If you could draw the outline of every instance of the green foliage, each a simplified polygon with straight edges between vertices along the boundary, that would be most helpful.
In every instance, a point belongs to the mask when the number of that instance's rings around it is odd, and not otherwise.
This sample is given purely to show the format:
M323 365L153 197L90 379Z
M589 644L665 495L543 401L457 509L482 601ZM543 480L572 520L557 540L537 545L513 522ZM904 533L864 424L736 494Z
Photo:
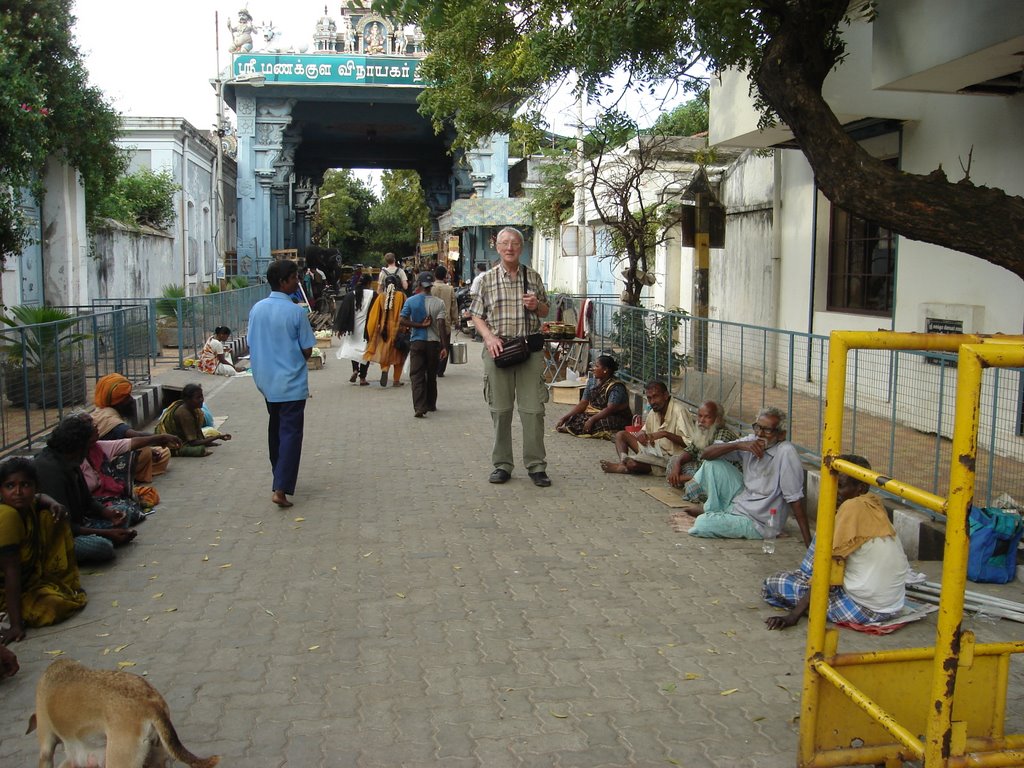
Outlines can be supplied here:
M191 306L186 300L187 295L185 286L180 284L168 284L161 290L161 298L156 301L156 311L158 318L173 319L179 322L189 313Z
M76 316L65 310L46 306L19 305L6 308L10 315L0 315L0 322L17 331L4 332L4 348L8 363L33 367L46 367L52 364L59 353L69 352L76 343L88 339L91 335L75 331Z
M88 224L97 219L91 203L99 198L99 192L112 184L127 164L125 155L113 144L119 130L119 117L98 89L88 85L88 75L72 35L72 0L6 0L0 9L0 136L4 136L0 146L0 261L21 252L31 239L19 209L21 190L26 190L38 201L41 197L44 166L50 156L79 170L86 194Z
M382 177L383 198L370 212L370 247L374 256L393 251L400 259L412 255L419 241L421 230L428 235L431 231L430 219L418 173L410 170L385 171Z
M561 225L571 217L575 194L575 186L569 175L571 171L570 161L564 157L557 157L553 159L541 158L539 171L541 182L528 201L528 207L535 227L548 237L554 237L559 231Z
M643 384L658 379L669 385L671 377L678 376L684 366L689 364L689 356L674 352L676 333L687 313L677 308L669 312L654 312L634 307L625 307L612 315L612 329L610 337L618 352L621 374Z
M661 113L652 127L651 132L672 136L693 136L707 131L709 127L709 89L705 88L697 96L667 113Z
M126 225L144 225L164 230L168 230L175 220L174 195L181 187L174 182L171 172L167 169L156 172L149 169L142 169L134 173L120 177L97 203L96 211L99 216L114 219Z
M352 264L366 261L370 228L370 210L378 202L372 190L348 169L331 169L326 172L320 188L320 199L313 241L319 246L339 249L341 263Z

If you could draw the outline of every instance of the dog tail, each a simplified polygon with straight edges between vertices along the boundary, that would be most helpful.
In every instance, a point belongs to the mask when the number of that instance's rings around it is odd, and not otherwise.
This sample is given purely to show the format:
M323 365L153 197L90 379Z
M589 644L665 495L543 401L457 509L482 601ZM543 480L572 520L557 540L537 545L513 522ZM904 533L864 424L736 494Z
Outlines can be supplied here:
M213 756L206 758L197 757L187 750L181 742L166 712L161 712L153 719L153 726L157 732L165 749L177 760L193 768L213 768L219 764L219 756Z

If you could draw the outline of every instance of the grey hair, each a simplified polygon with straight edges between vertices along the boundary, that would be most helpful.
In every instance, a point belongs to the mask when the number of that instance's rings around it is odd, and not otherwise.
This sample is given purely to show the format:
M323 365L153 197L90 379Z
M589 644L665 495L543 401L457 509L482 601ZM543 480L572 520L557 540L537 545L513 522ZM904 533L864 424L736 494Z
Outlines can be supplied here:
M495 238L495 242L503 233L508 232L514 233L518 238L521 245L525 245L525 240L524 236L522 232L516 228L511 226L507 226L500 229Z
M724 407L716 401L712 400L708 400L703 403L701 407L710 406L714 408L716 416L715 423L718 426L725 424L726 418L726 413Z
M757 418L759 419L764 416L768 416L777 420L777 429L781 431L785 431L787 424L787 413L783 410L777 407L769 406L761 409L758 414Z

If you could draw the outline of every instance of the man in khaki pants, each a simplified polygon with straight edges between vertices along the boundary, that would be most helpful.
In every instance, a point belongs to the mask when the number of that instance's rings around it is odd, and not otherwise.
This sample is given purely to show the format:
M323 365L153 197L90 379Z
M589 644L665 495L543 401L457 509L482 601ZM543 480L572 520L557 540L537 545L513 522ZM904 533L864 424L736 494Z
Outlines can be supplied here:
M492 360L503 350L504 340L540 331L541 319L549 314L546 292L540 274L519 262L524 242L523 234L513 227L506 227L498 233L495 244L501 259L495 268L485 273L470 309L475 326L483 341L484 383L485 396L491 412L495 435L492 453L493 470L488 482L499 484L508 482L514 465L511 432L513 407L517 404L523 431L523 460L532 481L538 487L550 487L544 444L544 406L549 396L543 377L544 361L542 353L533 353L523 362L510 368L498 368Z

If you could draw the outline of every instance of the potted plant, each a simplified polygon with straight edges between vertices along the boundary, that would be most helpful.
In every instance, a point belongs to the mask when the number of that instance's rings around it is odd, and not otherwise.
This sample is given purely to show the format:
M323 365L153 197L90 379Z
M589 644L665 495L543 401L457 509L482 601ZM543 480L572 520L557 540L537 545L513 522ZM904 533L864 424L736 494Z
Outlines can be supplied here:
M163 347L179 347L179 328L188 325L191 318L192 308L191 302L187 301L185 285L168 284L164 287L161 293L161 298L156 301L157 327L158 340Z
M12 405L19 406L34 403L47 407L82 403L86 400L84 355L82 342L91 336L77 331L75 314L54 307L21 305L7 308L8 315L0 315L0 321L10 329L2 331L5 393Z

